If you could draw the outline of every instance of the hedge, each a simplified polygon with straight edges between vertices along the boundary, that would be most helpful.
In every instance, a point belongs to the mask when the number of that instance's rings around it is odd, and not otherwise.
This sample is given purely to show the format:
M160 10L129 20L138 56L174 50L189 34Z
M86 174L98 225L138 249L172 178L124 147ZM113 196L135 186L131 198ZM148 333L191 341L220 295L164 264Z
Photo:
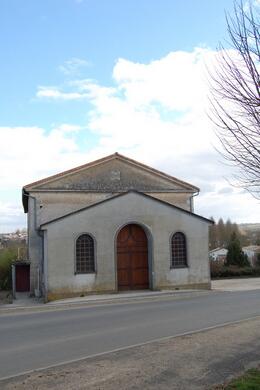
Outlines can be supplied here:
M17 249L13 248L7 248L5 249L1 249L0 252L0 290L10 290L12 287L12 272L11 267L12 261L16 259L17 257Z
M211 270L211 277L214 278L236 277L260 277L260 267L240 267L232 265L228 266L223 264L219 262L211 262L210 268Z

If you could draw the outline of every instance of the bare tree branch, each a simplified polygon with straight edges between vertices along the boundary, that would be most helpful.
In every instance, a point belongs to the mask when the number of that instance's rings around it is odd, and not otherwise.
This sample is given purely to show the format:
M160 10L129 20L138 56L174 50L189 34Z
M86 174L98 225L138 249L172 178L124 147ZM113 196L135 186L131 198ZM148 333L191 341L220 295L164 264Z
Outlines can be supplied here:
M247 12L244 8L242 1L234 2L234 16L226 15L227 29L231 45L229 50L220 45L217 68L210 72L211 94L211 118L216 127L216 131L221 147L220 153L231 163L239 169L238 182L241 187L246 189L256 197L260 199L260 47L259 14L257 9L250 2Z

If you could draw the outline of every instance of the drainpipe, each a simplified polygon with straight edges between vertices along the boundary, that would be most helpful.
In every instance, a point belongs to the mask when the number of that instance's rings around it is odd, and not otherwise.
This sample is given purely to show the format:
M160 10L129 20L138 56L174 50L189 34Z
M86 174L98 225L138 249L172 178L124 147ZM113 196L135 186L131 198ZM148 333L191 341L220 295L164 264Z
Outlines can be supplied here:
M192 214L194 211L194 200L193 199L194 197L199 195L199 191L198 191L192 195L190 199L190 207Z
M13 263L11 267L12 273L12 291L13 299L16 299L16 282L15 284L16 278L16 271L15 266Z

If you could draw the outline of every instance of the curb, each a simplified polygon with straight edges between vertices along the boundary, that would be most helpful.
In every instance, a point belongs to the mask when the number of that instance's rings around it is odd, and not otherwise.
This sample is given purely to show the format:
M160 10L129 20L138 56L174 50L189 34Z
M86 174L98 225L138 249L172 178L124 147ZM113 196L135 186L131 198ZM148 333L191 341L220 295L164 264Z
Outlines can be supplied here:
M127 304L134 303L140 301L150 301L154 299L157 300L164 297L174 298L172 299L190 298L210 294L215 292L211 290L184 290L186 291L163 292L156 294L148 295L132 296L128 296L102 297L95 299L88 299L80 301L61 302L57 303L53 302L44 304L37 304L30 306L17 306L0 308L0 316L6 314L22 314L25 312L27 313L59 310L63 310L77 308L100 306L115 304Z

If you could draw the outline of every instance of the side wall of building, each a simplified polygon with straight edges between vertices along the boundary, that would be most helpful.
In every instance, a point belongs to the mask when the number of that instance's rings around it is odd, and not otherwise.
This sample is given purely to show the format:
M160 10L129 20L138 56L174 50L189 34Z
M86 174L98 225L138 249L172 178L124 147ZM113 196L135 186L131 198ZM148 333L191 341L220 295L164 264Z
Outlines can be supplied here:
M34 197L30 196L28 200L28 253L30 264L30 290L31 296L37 294L37 289L42 290L42 280L41 280L43 261L43 232L39 232L40 220L40 210L39 201Z
M162 200L176 206L188 211L192 211L193 206L192 195L189 193L184 193L164 192L153 192L149 193L146 193L149 195L154 197L154 198Z

